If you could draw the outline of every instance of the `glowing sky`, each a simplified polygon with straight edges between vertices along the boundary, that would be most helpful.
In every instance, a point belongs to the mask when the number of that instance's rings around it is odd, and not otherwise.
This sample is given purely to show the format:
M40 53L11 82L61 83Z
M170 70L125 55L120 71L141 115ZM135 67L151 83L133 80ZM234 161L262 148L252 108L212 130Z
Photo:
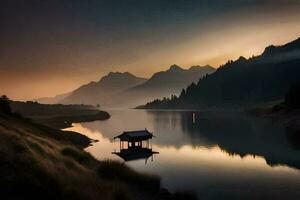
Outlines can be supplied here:
M6 93L11 98L23 100L46 96L50 96L72 90L84 83L94 80L98 80L109 71L129 71L139 76L148 77L156 71L164 70L170 65L175 63L187 68L192 65L201 65L210 64L216 67L230 59L235 59L241 55L247 57L261 53L265 47L271 44L279 45L300 37L300 0L194 0L150 0L109 0L105 1L97 0L1 0L0 6L0 94Z

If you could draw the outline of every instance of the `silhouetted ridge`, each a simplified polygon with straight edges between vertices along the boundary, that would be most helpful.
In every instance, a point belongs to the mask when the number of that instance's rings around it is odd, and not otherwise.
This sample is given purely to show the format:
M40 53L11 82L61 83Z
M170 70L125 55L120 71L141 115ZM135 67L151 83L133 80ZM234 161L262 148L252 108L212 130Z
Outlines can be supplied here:
M167 70L158 72L152 75L152 77L143 83L117 94L118 96L122 96L122 98L117 98L119 97L114 98L110 101L111 105L114 105L126 107L134 107L141 104L156 98L160 98L165 96L169 96L172 94L180 94L181 89L185 87L191 83L200 80L198 79L208 74L212 73L216 70L209 66L202 67L200 66L196 66L191 69L184 69L179 66L174 64L168 67Z
M107 102L111 101L113 97L111 96L129 88L133 87L146 81L146 79L134 76L134 75L128 72L120 73L122 72L111 72L101 78L98 82L94 82L94 81L82 86L75 90L68 96L59 103L68 104L83 104L81 103L88 104L100 104L101 106L105 106Z
M238 60L235 62L246 62L248 60L244 57L242 56L240 56Z
M152 75L152 76L149 80L135 76L128 72L120 73L122 72L111 72L104 76L97 82L93 81L80 87L67 95L60 97L59 100L54 103L73 104L89 104L98 105L105 107L123 108L134 107L137 105L144 103L153 99L180 93L181 89L187 86L193 82L197 82L202 77L214 72L216 70L210 66L193 66L188 69L184 69L175 64L170 66L169 66L167 70L158 72ZM52 98L46 98L48 102Z
M171 65L168 70L155 73L151 78L144 83L133 88L132 91L140 91L145 93L150 92L155 92L160 93L157 95L161 96L164 94L168 96L169 95L173 93L179 93L183 87L185 87L189 84L193 82L200 80L198 79L208 74L212 73L216 70L215 69L209 66L202 67L200 66L194 66L189 69L184 69L180 67L177 65Z
M98 84L101 85L101 84L107 86L105 87L110 87L115 85L116 86L120 86L121 88L121 84L127 84L131 85L131 84L135 85L136 82L139 83L143 81L145 81L145 79L140 78L133 75L128 72L120 73L122 72L110 72L109 74L101 78Z
M166 71L175 72L179 72L183 70L182 68L177 65L173 64L175 65L171 65L169 69Z
M216 72L203 78L196 84L192 84L182 91L178 97L172 97L172 99L154 100L141 108L185 108L214 107L218 106L222 107L227 106L247 106L259 103L283 99L290 86L299 80L300 72L300 39L281 46L270 46L266 48L262 55L253 57L248 59L241 57L235 61L229 61L224 65L220 66Z
M299 51L300 49L300 38L298 38L298 39L284 45L280 46L271 45L265 48L265 49L262 55L265 56L273 56L284 53L288 52Z
M267 47L266 47L262 55L270 55L276 50L276 46L272 45L271 45Z

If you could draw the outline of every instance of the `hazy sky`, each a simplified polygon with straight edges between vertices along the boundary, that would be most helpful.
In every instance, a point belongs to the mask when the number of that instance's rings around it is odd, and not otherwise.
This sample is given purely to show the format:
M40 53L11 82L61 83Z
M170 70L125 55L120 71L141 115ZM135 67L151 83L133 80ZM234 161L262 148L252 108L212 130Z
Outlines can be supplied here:
M158 70L165 70L170 65L175 63L186 68L192 65L201 65L210 64L216 67L230 59L235 59L241 55L247 57L261 53L265 47L271 44L279 45L300 37L300 0L170 0L82 0L0 0L0 94L4 93L14 99L22 100L54 95L72 90L84 83L94 80L98 80L109 71L128 71L143 77L148 77Z

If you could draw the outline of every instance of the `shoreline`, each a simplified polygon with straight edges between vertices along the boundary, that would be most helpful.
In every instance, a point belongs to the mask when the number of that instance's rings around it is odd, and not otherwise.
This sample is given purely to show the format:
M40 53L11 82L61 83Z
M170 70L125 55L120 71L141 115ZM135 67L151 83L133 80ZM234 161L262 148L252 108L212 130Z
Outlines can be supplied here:
M72 127L72 123L89 122L101 120L101 121L106 120L107 120L110 118L110 114L108 112L104 111L100 111L94 114L72 115L59 116L47 117L39 117L29 116L29 118L31 118L39 123L49 126L53 128L59 129L63 129L67 128Z
M47 116L43 115L27 115L23 116L23 115L17 112L10 114L17 119L22 120L42 130L50 133L54 135L60 134L64 136L61 136L75 145L80 149L88 148L93 142L97 142L97 140L92 139L79 132L72 131L66 130L62 130L64 129L72 127L72 123L89 122L101 120L106 120L110 118L110 114L105 111L94 110L92 113L87 113L80 115L76 114L62 115L51 115Z
M2 166L2 170L10 170L8 175L18 173L12 180L8 191L22 190L24 187L19 184L23 176L29 177L26 183L27 189L32 187L36 191L49 191L52 195L45 199L53 199L74 194L74 191L78 191L79 199L115 199L117 196L125 200L141 198L157 200L180 199L197 199L193 192L185 191L180 191L170 192L168 189L161 187L161 178L157 175L138 172L121 162L106 160L98 160L83 149L93 141L91 139L79 133L70 131L65 131L53 128L16 114L4 115L0 113L0 123L1 137L6 138L1 141L2 146L6 146L0 150L14 151L16 153L5 155L12 156L3 158L9 161L14 161L23 162L22 166L13 164L14 168L10 166ZM89 190L78 190L76 183L81 183L83 182L89 186ZM61 185L60 193L52 193L55 189L55 185ZM36 197L39 193L29 192L27 197ZM61 178L54 174L61 174L63 169L65 178ZM54 183L52 188L46 182L50 180ZM20 153L26 156L25 160L19 156ZM36 173L42 173L43 176L35 176ZM88 198L91 191L94 198ZM5 181L5 178L1 177L1 181ZM44 189L44 185L47 185L47 190ZM38 185L39 182L46 183ZM49 166L45 169L44 165Z
M286 129L288 139L293 143L295 148L300 148L300 109L287 110L287 109L283 107L278 109L278 105L274 105L274 106L265 107L261 107L255 108L245 111L245 113L256 117L261 117L270 119L275 121L284 125Z
M36 118L36 119L33 118L37 125L39 125L47 127L50 129L64 133L67 138L75 143L80 147L80 149L84 151L84 149L90 146L93 142L97 142L99 140L95 140L90 138L79 132L64 130L62 129L71 128L73 123L88 122L96 121L101 120L101 121L110 119L110 115L108 112L104 111L99 111L98 113L94 114L85 115L67 116L60 116L40 119Z

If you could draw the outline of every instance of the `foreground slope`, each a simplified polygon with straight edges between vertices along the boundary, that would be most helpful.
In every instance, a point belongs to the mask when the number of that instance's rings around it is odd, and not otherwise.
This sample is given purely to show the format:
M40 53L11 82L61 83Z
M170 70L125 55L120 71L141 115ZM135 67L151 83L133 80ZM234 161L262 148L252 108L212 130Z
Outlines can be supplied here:
M0 169L0 176L1 194L11 199L102 199L160 199L158 192L161 184L158 177L140 174L128 168L122 164L110 161L97 161L87 153L79 149L77 145L69 139L70 133L47 128L43 126L32 123L24 119L0 113Z
M170 199L178 200L183 199L196 199L193 194L180 192L172 194L165 189L160 189L160 178L156 176L139 173L131 169L122 163L111 161L99 161L95 159L88 153L82 150L90 144L91 140L85 136L74 132L57 130L34 122L30 119L24 118L18 114L11 112L7 98L2 97L0 103L0 190L2 197L9 199L52 199L63 199L92 200L97 199L118 200L137 199L146 200L155 199L159 200Z

